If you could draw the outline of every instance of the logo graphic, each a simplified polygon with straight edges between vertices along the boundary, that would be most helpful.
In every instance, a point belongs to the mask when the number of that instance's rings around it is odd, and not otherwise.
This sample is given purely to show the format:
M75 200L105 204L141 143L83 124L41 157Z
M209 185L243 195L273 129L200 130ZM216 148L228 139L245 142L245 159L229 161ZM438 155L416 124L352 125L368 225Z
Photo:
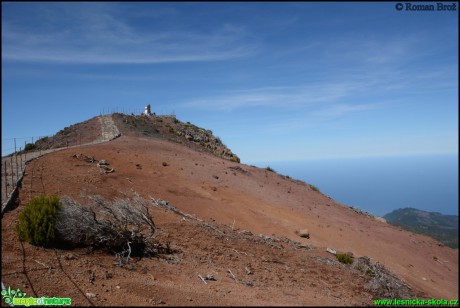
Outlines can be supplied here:
M403 4L401 3L397 3L395 6L396 10L401 11L403 8Z
M36 298L32 297L26 298L26 293L22 293L20 289L15 290L11 290L11 287L8 287L8 290L2 290L1 293L6 304L14 306L24 306L47 305L51 305L55 306L59 305L63 306L64 305L71 306L71 298L55 298L57 297L50 298L44 297Z
M13 302L16 297L18 298L22 298L26 296L26 293L22 293L20 290L20 289L15 290L11 290L10 286L9 288L8 286L8 290L2 290L1 293L6 304L13 304Z

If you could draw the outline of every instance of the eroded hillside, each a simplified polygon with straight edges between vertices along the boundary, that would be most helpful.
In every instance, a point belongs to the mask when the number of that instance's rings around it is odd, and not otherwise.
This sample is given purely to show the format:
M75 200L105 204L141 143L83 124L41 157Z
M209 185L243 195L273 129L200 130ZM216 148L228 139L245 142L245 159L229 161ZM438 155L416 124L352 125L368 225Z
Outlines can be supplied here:
M33 296L71 297L75 305L338 305L369 305L377 298L458 298L458 250L451 249L428 237L411 233L377 220L341 204L317 191L307 184L270 171L238 163L221 157L223 148L216 152L217 143L203 130L170 118L113 116L122 136L110 142L79 147L49 154L29 163L19 193L18 206L2 217L2 281ZM168 243L174 252L157 258L135 258L121 267L114 254L85 248L68 250L39 248L19 242L14 230L19 214L31 198L40 194L54 194L68 196L85 204L90 196L98 195L110 200L138 195L145 200L157 227L155 238L164 244ZM327 247L354 256L352 265L341 264L334 255L327 252ZM166 200L169 207L160 207L151 202L152 198ZM307 229L310 237L300 237L297 231ZM103 168L97 164L104 160L108 165Z

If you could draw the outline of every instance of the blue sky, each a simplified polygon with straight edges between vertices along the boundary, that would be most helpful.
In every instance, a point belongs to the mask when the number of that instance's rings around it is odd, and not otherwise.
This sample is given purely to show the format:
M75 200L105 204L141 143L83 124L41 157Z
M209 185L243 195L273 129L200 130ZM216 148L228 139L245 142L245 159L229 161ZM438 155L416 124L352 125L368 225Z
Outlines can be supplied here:
M401 156L451 154L458 155L458 12L436 11L432 12L396 11L394 2L374 3L311 2L223 3L92 2L28 3L2 2L2 156L11 151L13 137L21 144L39 136L52 135L66 126L89 119L105 110L141 110L148 102L157 114L175 113L179 120L210 129L245 163L343 157Z

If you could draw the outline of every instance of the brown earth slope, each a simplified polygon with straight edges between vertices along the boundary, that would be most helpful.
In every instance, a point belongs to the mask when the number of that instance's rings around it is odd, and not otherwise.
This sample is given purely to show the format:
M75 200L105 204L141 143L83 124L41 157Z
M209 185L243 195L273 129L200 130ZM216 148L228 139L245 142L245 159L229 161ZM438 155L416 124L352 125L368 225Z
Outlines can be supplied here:
M458 251L441 245L431 238L408 232L360 214L316 191L306 184L269 171L233 162L162 139L125 134L114 141L56 152L29 163L19 196L18 207L2 216L2 282L14 288L19 288L29 296L70 297L75 305L362 305L368 305L381 294L372 289L372 276L337 262L335 257L324 250L328 247L345 252L352 252L355 258L366 256L390 270L409 286L404 297L458 299ZM81 249L67 250L38 248L19 241L13 230L20 212L32 197L44 193L70 196L85 204L85 195L100 195L110 200L132 196L137 193L148 202L150 197L164 199L181 211L194 215L204 221L189 220L169 211L152 206L151 213L158 228L156 238L164 243L169 242L176 252L161 258L136 259L124 267L117 266L114 255ZM108 161L115 172L103 174L97 166L72 156L78 153ZM300 238L294 231L307 228L311 238ZM197 276L212 275L216 280L205 283Z

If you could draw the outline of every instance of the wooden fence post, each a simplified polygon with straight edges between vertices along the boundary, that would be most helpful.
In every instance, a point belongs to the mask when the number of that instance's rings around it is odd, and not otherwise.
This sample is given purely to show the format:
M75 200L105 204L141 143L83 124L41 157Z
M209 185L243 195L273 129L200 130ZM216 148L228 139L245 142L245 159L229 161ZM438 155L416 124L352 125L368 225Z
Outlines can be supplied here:
M21 173L23 173L22 170L22 154L20 154L20 167ZM20 147L20 151L21 153L21 149Z
M15 186L13 176L13 158L11 155L10 160L10 168L11 174L12 186L13 190Z
M19 175L18 162L18 160L17 153L15 153L15 157L16 169L16 181Z
M5 181L4 179L5 187L5 194L6 198L8 196L7 181L7 163L5 159L4 164L4 175Z

